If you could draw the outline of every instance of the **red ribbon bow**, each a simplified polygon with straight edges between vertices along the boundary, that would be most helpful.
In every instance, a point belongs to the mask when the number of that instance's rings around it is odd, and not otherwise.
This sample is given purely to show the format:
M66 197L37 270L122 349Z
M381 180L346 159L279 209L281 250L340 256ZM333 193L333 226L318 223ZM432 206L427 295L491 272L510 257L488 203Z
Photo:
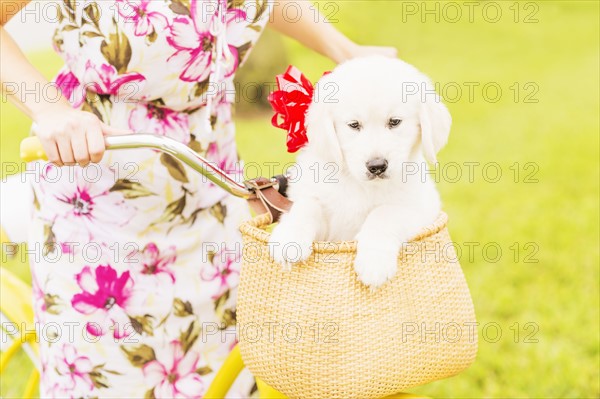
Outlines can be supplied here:
M288 152L293 153L297 151L308 142L305 123L306 111L311 103L314 89L312 83L296 68L290 65L284 74L276 76L276 81L279 89L270 93L268 99L275 113L272 119L272 125L279 128L287 130L287 146Z

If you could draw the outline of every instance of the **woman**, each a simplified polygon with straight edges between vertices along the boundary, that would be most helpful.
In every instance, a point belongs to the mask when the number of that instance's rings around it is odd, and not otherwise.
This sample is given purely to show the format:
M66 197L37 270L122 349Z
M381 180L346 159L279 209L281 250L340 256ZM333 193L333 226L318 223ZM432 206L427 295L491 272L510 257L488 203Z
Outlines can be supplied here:
M65 0L60 4L54 47L66 63L51 87L26 59L5 30L1 29L1 82L15 82L23 88L44 87L42 101L27 101L16 93L9 93L13 101L35 122L33 130L40 140L52 165L30 164L37 174L34 184L35 208L29 246L37 254L31 257L36 319L39 324L42 365L41 393L43 397L201 397L235 341L235 294L238 280L240 248L237 226L248 213L244 202L225 194L173 158L150 150L133 150L105 153L104 136L141 132L167 136L182 142L231 173L238 173L231 109L232 79L270 18L273 27L338 62L371 52L395 56L394 49L358 46L316 15L308 1L293 3L302 16L298 21L285 18L287 2L203 0ZM16 12L16 7L2 7L2 25ZM241 387L234 395L246 395Z

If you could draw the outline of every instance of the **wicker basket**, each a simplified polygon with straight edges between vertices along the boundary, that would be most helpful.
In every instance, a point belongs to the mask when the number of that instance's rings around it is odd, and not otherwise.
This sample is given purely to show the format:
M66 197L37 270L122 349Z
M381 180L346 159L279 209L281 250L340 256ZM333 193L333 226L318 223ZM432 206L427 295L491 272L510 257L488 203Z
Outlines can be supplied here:
M313 253L307 262L294 266L292 271L285 271L270 259L267 244L270 234L264 229L270 220L267 214L259 216L240 226L244 241L244 254L237 309L239 344L244 362L253 374L291 398L379 398L402 391L407 388L454 375L469 367L478 352L474 309L468 288L447 231L447 216L442 213L436 222L412 240L399 259L399 270L393 280L373 292L360 283L353 268L356 246L354 242L332 243L315 242Z

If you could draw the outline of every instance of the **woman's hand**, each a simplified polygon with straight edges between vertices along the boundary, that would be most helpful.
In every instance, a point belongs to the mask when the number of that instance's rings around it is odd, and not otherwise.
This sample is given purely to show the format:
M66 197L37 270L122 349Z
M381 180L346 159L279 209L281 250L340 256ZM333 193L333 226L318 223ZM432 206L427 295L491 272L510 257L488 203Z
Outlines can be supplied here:
M0 12L0 48L2 55L0 59L0 82L3 93L20 109L36 122L34 130L40 140L49 160L59 166L80 164L84 166L91 162L99 162L104 154L105 148L104 136L132 133L128 130L112 128L101 122L94 114L72 108L66 98L64 98L56 85L50 85L40 72L32 66L14 41L1 25L9 18ZM35 88L47 88L40 100L24 94ZM8 83L15 87L22 88L18 90L3 91ZM19 3L22 7L26 2Z
M34 130L41 142L49 161L59 166L79 164L81 166L85 166L92 162L96 163L101 160L105 151L105 145L104 136L111 135L127 134L132 132L126 130L113 128L100 121L94 114L84 111L74 109L65 104L56 105L40 112L34 117L36 124Z
M368 46L353 44L350 48L346 55L346 60L358 57L368 56L375 55L379 55L391 58L397 58L397 49L393 47L375 46Z
M375 55L379 55L392 58L397 58L397 49L393 47L359 45L353 42L347 41L343 41L338 47L331 50L331 58L335 60L337 63L341 63L357 57L362 57Z

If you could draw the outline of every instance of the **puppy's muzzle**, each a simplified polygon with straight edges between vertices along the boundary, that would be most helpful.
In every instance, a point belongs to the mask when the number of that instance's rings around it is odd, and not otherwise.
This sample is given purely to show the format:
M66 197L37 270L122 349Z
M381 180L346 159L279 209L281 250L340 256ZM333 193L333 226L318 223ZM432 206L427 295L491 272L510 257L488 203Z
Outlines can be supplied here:
M377 177L384 177L383 174L387 170L388 164L388 160L381 158L376 158L369 161L365 164L368 171L368 175L372 178Z

